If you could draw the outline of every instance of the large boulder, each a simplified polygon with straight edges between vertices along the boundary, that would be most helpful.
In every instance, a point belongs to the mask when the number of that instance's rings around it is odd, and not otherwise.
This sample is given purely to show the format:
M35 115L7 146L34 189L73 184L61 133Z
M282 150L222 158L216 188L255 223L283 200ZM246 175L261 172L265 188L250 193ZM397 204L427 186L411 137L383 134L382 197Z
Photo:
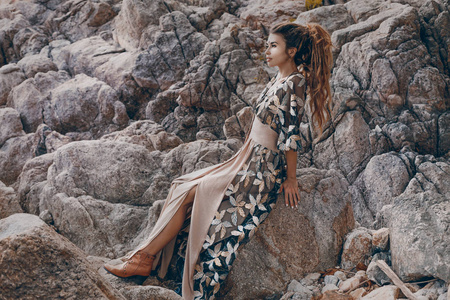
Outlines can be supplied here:
M239 7L236 13L242 19L246 21L246 25L253 29L253 30L266 27L270 28L271 25L282 21L289 21L294 19L302 12L306 10L304 2L287 1L285 2L275 2L260 0L249 2Z
M42 29L32 25L26 17L15 5L5 5L2 3L0 10L1 17L0 26L0 47L2 50L0 53L0 66L17 61L27 53L38 53L48 42L48 38L42 33ZM35 9L40 5L30 4L25 6L27 11L32 12L34 11L34 17L39 16L39 9Z
M17 137L25 135L22 125L19 113L15 109L11 108L0 108L0 128L2 129L0 132L0 148L9 138Z
M143 87L157 83L164 90L174 83L182 78L185 70L188 66L190 61L202 51L205 45L209 41L207 37L197 31L191 24L185 14L179 11L175 11L159 17L159 30L153 30L149 32L147 37L151 42L146 51L142 52L138 59L133 75L137 82Z
M76 139L85 139L85 136L92 138L98 138L105 134L116 130L128 125L128 116L126 115L125 106L118 100L118 96L116 91L105 83L84 74L79 74L72 79L65 82L52 90L48 100L44 105L44 109L42 113L46 124L53 129L63 134L67 134L72 136Z
M121 256L138 245L133 242L138 234L147 227L149 222L155 222L157 213L149 210L148 207L142 207L123 204L114 204L87 196L72 197L68 196L63 193L58 193L52 196L48 196L52 191L46 185L41 194L42 200L39 207L44 217L47 212L49 215L48 220L59 230L57 231L66 237L83 250L90 254L100 255L111 258Z
M145 192L152 182L154 176L161 159L159 152L150 152L142 146L123 142L103 141L94 141L79 141L70 143L59 148L56 152L54 158L54 163L50 166L47 177L50 185L59 193L64 193L70 197L75 197L88 195L112 203L123 203L141 205L150 205L152 200L146 198Z
M158 85L144 88L140 86L140 81L132 74L136 68L139 68L140 63L137 59L141 53L136 51L132 52L128 52L123 48L113 43L108 39L97 36L82 39L72 43L66 40L54 40L45 50L46 54L52 57L58 68L74 75L83 74L99 79L115 89L119 99L123 102L130 117L134 117L139 111L141 105L146 102L149 90L151 93L159 87ZM139 114L137 118L142 117Z
M450 236L448 233L448 225L450 222L450 215L448 211L450 204L449 195L445 196L429 191L418 194L403 194L395 198L391 213L395 217L391 217L389 225L391 231L390 242L393 269L400 278L404 281L414 281L426 277L436 277L448 282L450 279L450 259L448 246L450 243Z
M261 299L274 294L278 291L284 290L286 283L306 273L326 269L337 265L345 235L353 229L355 225L351 203L351 197L348 191L348 182L338 170L323 170L311 168L307 168L297 171L301 200L295 210L284 205L284 198L280 196L275 207L268 217L256 232L254 236L238 255L226 280L225 285L220 293L226 293L227 299Z
M25 80L26 78L20 67L15 64L9 64L0 68L0 105L6 104L9 93L11 89Z
M50 58L45 55L39 54L35 54L33 55L28 55L21 59L17 64L20 67L27 78L33 78L36 74L40 72L45 73L49 71L59 71L56 65Z
M369 135L370 129L359 111L347 111L337 125L333 134L331 137L319 143L314 146L314 158L315 166L319 168L332 168L341 170L352 184L360 172L364 169L370 159L371 151Z
M0 285L3 297L7 299L20 299L43 298L49 299L58 298L99 299L126 299L94 270L87 260L84 253L67 239L58 234L51 228L36 216L27 214L15 214L0 221L0 267L2 271L0 275Z
M366 226L371 227L377 213L385 205L391 204L393 198L401 194L405 189L410 180L412 172L412 165L407 156L403 154L399 154L395 152L391 152L378 155L372 157L364 170L350 188L353 198L353 204L355 211L355 217L360 224Z
M22 171L18 179L18 199L20 199L20 203L25 212L32 214L39 215L41 212L39 195L41 192L47 181L47 175L48 169L53 163L54 154L52 152L47 154L41 155L27 161L23 167Z
M117 43L129 50L135 49L139 47L140 42L143 31L149 27L153 29L158 28L159 20L160 17L168 12L167 6L161 1L142 2L133 0L124 0L120 11L115 21L115 27L114 38Z
M450 164L442 159L437 160L430 156L416 156L417 172L402 194L393 199L393 203L385 213L390 231L390 244L393 268L402 280L409 281L424 277L436 277L448 282L450 278L450 259L448 247L450 240L448 232L448 225L450 221L450 187L446 183L450 182Z
M10 185L14 183L19 175L26 161L36 156L39 141L39 137L34 133L25 134L21 123L20 116L17 111L11 108L0 108L0 127L2 130L0 134L0 180L7 185Z
M320 23L331 34L336 30L345 28L355 23L355 20L352 18L344 4L335 4L337 5L325 6L320 7L304 12L300 13L297 18L296 23L305 24L313 22L316 23Z
M45 103L54 88L71 79L68 73L64 71L49 71L45 73L38 73L33 77L27 79L16 86L12 89L8 97L7 106L16 109L19 113L25 132L30 133L35 132L40 124L44 123L44 116L43 114Z

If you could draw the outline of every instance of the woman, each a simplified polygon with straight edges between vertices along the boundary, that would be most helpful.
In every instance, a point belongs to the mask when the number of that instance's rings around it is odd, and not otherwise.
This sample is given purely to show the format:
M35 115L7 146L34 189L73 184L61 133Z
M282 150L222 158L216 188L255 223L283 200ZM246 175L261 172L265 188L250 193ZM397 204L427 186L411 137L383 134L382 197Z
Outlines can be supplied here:
M241 149L231 158L225 162L178 177L173 181L160 215L149 237L140 247L123 258L119 265L105 265L106 269L113 274L122 277L137 275L147 276L159 266L158 275L164 279L173 256L182 284L182 291L176 291L186 299L213 299L228 274L239 249L247 243L275 205L277 195L283 191L286 206L296 207L300 198L296 176L297 152L301 147L299 125L305 110L306 86L309 86L310 105L314 121L318 124L320 131L328 116L326 111L330 103L330 88L328 83L332 59L330 34L318 24L299 25L292 23L282 23L272 27L267 43L266 55L268 67L278 67L278 74L270 81L253 107L255 115L252 126ZM173 255L174 249L178 252Z

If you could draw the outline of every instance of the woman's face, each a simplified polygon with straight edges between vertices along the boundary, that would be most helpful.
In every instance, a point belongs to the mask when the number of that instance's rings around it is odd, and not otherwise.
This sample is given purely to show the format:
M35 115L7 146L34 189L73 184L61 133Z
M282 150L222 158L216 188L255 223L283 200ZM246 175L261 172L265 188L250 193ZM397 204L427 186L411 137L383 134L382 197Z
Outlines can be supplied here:
M286 44L282 35L278 34L273 34L271 33L268 38L266 45L266 49L265 54L267 63L269 67L278 67L282 66L290 61L290 57L286 52Z

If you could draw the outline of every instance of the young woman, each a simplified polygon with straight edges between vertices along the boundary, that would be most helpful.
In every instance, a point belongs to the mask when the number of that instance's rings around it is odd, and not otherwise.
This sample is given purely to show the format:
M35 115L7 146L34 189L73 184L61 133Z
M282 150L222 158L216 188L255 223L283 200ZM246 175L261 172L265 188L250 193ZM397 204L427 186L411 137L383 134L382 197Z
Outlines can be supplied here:
M239 250L252 236L274 207L278 194L284 191L285 205L295 209L300 198L296 176L297 152L302 146L299 125L305 110L306 91L308 86L309 102L314 122L320 130L328 117L327 111L331 101L329 82L332 59L330 34L318 24L299 25L294 23L281 23L271 29L265 52L268 66L278 68L278 73L267 85L254 105L254 117L251 129L241 149L231 158L225 162L178 177L173 181L160 215L149 237L142 245L122 259L119 265L106 264L105 269L117 276L126 277L136 275L149 276L151 271L158 269L158 276L165 278L171 260L175 264L182 288L176 291L186 300L199 299L214 299L221 285L227 276Z

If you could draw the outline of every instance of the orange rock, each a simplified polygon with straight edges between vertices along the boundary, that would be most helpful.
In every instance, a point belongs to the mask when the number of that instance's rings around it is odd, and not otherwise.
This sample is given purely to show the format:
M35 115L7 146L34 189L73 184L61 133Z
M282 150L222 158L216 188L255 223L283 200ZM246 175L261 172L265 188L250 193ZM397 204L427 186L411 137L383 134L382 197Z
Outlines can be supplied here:
M354 298L352 296L344 294L342 294L336 291L328 291L324 293L320 299L321 300L354 300Z

